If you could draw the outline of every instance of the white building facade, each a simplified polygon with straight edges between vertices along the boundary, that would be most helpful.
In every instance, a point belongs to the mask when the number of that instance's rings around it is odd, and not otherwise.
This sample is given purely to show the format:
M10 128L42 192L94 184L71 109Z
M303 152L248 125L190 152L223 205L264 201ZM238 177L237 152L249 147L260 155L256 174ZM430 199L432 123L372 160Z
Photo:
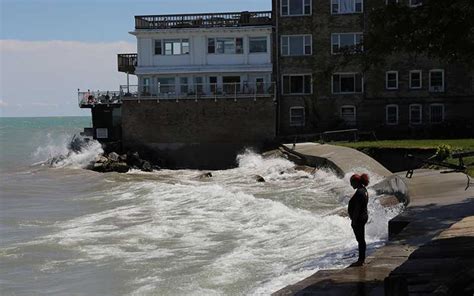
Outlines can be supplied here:
M227 97L267 96L275 91L272 81L272 35L271 12L260 12L256 13L244 12L245 13L169 16L136 16L136 30L130 33L137 37L137 60L134 74L138 75L138 87L132 87L136 94L127 87L130 96L144 98L173 99Z

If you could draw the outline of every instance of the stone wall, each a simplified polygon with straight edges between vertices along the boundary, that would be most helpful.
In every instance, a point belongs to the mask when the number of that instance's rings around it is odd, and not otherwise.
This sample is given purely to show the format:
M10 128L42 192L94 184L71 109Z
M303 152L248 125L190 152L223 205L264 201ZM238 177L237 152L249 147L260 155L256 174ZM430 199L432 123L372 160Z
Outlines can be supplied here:
M259 99L255 100L251 99L224 99L212 100L160 100L124 101L122 110L123 144L125 149L132 150L137 150L144 153L152 153L155 158L162 160L166 167L206 168L222 168L234 166L236 154L247 148L258 150L273 142L275 135L275 104L273 98Z

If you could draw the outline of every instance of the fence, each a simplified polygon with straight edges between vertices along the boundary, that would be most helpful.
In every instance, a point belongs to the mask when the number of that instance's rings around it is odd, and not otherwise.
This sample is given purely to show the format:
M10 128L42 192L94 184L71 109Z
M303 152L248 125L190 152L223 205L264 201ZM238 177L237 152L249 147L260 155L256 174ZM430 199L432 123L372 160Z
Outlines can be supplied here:
M118 91L92 91L88 90L87 92L82 92L78 90L78 101L79 107L90 106L105 104L109 105L112 104L122 104L122 94Z
M275 93L275 82L257 82L255 83L229 83L191 84L173 84L143 85L139 86L135 85L124 85L120 87L120 92L123 96L123 100L144 99L206 99L231 98L235 99L244 98L253 98L272 97Z

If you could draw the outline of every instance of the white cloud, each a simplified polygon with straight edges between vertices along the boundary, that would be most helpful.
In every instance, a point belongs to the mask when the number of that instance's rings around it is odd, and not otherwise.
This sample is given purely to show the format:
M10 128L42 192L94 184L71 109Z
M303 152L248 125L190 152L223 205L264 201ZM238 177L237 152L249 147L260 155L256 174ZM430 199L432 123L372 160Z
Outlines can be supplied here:
M118 90L120 84L126 84L126 75L117 71L117 53L125 53L136 52L136 44L127 42L93 43L70 41L36 41L0 40L0 52L1 62L0 79L0 97L8 97L8 102L2 102L10 105L14 104L23 106L22 110L9 108L4 108L3 116L86 115L91 113L87 110L80 110L77 106L77 89ZM130 83L136 83L135 79Z
M4 100L0 100L0 108L4 108L9 106L9 104L8 103L3 101Z

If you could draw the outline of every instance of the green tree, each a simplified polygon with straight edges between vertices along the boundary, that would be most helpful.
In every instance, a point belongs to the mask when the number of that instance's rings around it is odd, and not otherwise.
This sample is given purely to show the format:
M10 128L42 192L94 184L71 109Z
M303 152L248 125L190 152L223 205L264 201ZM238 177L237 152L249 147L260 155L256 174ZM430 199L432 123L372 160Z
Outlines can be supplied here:
M383 61L385 56L395 53L404 53L412 55L421 55L449 62L459 62L474 65L474 0L423 0L423 4L417 7L412 7L402 4L391 4L382 6L369 11L367 36L364 41L364 55L371 65Z

